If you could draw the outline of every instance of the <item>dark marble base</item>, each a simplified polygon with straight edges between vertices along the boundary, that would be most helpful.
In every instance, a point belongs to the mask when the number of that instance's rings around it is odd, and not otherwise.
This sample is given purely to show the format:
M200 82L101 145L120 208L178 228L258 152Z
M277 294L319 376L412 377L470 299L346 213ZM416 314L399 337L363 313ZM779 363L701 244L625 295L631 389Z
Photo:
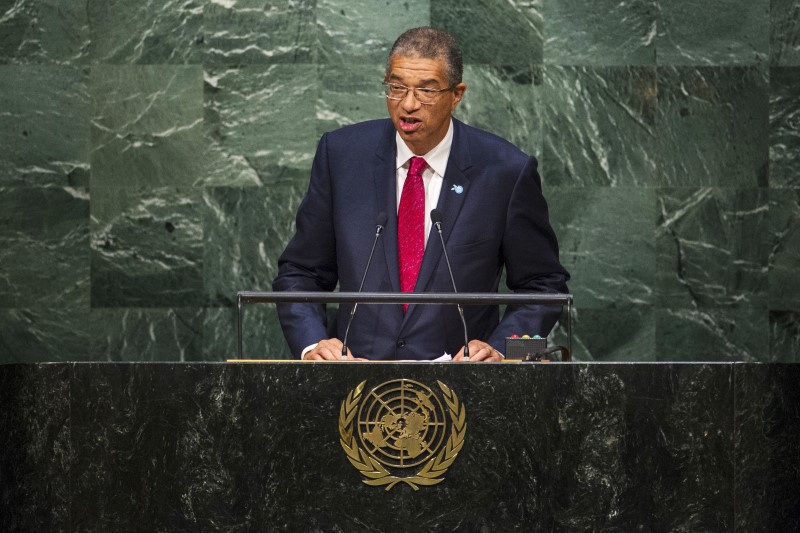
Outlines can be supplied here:
M116 364L63 364L0 365L0 530L43 531L635 531L795 531L800 525L798 438L800 434L800 364L607 364L477 365L459 364ZM398 378L415 379L433 388L439 379L455 391L467 412L465 443L442 483L416 491L402 483L389 490L365 485L339 445L338 421L341 401L364 379L370 387Z

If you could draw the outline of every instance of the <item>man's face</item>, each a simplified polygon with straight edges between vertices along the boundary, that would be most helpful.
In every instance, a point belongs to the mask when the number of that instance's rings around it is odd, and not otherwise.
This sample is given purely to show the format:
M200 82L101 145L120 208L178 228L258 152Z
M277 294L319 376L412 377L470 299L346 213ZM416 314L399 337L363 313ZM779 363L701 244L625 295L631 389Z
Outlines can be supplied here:
M453 90L439 93L433 104L421 104L410 90L403 100L393 100L386 98L389 115L396 129L408 147L417 155L424 155L437 145L444 137L448 130L451 114L463 96L467 86L463 83L458 83ZM444 59L428 59L404 56L395 56L391 61L385 81L402 85L412 88L444 89L448 87L445 63Z

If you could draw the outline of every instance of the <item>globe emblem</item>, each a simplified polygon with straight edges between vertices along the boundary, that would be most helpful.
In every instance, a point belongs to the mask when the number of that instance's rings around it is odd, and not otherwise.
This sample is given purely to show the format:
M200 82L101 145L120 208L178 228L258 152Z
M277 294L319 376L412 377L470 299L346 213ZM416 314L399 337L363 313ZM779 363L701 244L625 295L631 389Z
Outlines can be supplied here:
M446 436L447 424L443 407L439 399L430 388L414 380L401 379L386 382L376 387L366 395L357 415L357 429L359 437L367 453L386 466L398 468L405 468L418 465L430 459L440 448Z

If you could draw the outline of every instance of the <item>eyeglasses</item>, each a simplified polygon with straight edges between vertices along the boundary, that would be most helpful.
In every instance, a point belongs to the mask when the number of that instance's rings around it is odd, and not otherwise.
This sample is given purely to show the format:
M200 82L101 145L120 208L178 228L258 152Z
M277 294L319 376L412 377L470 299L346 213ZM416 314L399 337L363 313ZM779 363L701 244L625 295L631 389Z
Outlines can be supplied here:
M422 104L431 105L435 103L441 93L449 91L453 89L455 85L442 89L420 88L411 88L400 84L383 82L385 97L391 100L401 100L405 99L409 91L413 91L414 98Z

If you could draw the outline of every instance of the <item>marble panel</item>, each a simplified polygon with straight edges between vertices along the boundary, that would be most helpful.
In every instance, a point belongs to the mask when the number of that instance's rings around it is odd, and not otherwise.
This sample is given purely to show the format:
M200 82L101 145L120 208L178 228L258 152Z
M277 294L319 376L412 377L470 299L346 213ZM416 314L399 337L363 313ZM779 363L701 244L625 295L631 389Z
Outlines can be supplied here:
M547 182L554 185L644 187L653 186L656 178L656 130L655 126L656 106L656 78L654 69L643 67L611 67L605 68L546 66L544 70L544 132L543 173Z
M234 65L276 63L309 63L315 61L317 45L317 29L315 25L317 0L222 0L205 3L203 13L205 36L205 65Z
M0 64L17 63L37 63L56 64L81 63L87 60L87 50L90 40L86 4L86 0L3 0L0 4Z
M630 304L601 309L577 307L573 311L572 338L572 350L571 354L573 361L636 362L655 361L655 311L652 305ZM568 347L568 338L565 318L560 323L549 338L549 344Z
M530 155L539 157L542 152L542 119L541 102L542 84L541 69L524 66L508 66L466 65L463 78L468 88L453 116L473 126L490 132L505 138Z
M130 2L122 0L88 0L85 4L89 20L90 36L88 54L92 62L110 64L181 64L202 62L204 37L203 26L203 9L210 3L205 0L153 0L141 2Z
M294 216L307 187L308 177L304 175L291 182L271 184L257 189L247 188L207 188L204 197L204 284L208 300L211 305L235 306L237 290L271 290L272 279L277 275L277 260L294 232Z
M93 309L90 314L91 328L91 340L87 349L92 361L200 361L202 352L204 310L195 308L157 309L127 308L129 309Z
M42 307L37 309L14 308L0 308L0 363L20 363L70 361L80 361L89 359L88 350L90 335L89 307Z
M0 455L0 529L4 531L40 531L61 532L70 531L70 514L71 498L69 478L73 452L70 441L71 422L70 417L70 368L66 365L0 365Z
M722 65L762 63L768 61L770 42L770 0L739 1L734 4L727 0L709 0L699 3L692 0L672 0L659 2L658 34L656 38L657 61L659 65Z
M664 308L660 307L656 309L656 344L655 353L657 361L768 361L770 357L769 352L769 328L767 311L749 306L741 307L706 308Z
M200 66L156 65L98 65L92 69L90 88L92 96L92 187L188 186L200 181L205 172L204 158L202 70Z
M431 0L430 19L431 25L449 32L456 38L462 49L465 63L476 63L498 65L533 65L542 63L544 26L543 13L543 0L512 0L501 2L490 0L475 0L468 2L457 0Z
M319 73L319 93L316 104L316 132L318 138L324 133L347 125L388 116L386 99L382 91L382 83L385 70L385 63L360 63L339 65L334 68L320 68Z
M770 95L769 142L769 187L774 188L800 188L800 100L797 96L800 92L800 67L787 67L781 68L775 67L770 70L770 80L769 91ZM798 10L800 17L800 6Z
M602 0L589 3L578 0L543 1L543 16L545 23L544 58L545 64L568 65L655 65L656 53L655 45L659 4L658 0L635 0L630 2L615 0Z
M0 307L19 308L53 308L88 309L90 276L88 252L89 220L89 192L82 188L58 187L47 188L33 187L0 188Z
M377 531L645 530L656 523L671 531L730 531L733 517L732 382L730 367L645 365L391 365L281 364L273 365L78 365L72 395L74 448L82 450L73 467L73 525L75 529L128 529L141 522L156 530L218 529L242 530L270 528L294 531L350 531L368 528ZM402 483L388 491L365 485L338 445L337 422L341 401L364 379L367 391L382 382L401 378L415 380L438 390L436 379L448 384L467 413L468 427L464 445L442 483L415 491ZM342 507L342 498L359 504Z
M550 205L550 219L559 240L561 262L573 276L568 286L575 297L575 304L578 309L601 309L652 304L655 278L655 250L653 244L653 221L655 217L655 194L652 189L595 187L565 188L545 188L545 195Z
M429 25L431 0L409 0L401 2L390 0L316 0L316 17L318 44L317 62L331 64L342 63L385 62L391 47L397 37L409 28Z
M797 269L800 264L800 190L770 191L769 220L769 233L772 239L769 257L769 307L776 310L795 309L800 309L800 279L797 274Z
M800 493L796 489L800 479L800 463L797 452L797 443L800 438L800 390L797 386L800 375L800 366L775 364L771 365L735 365L734 392L736 396L735 411L735 454L736 490L734 495L736 503L736 531L759 531L784 532L800 530Z
M182 189L152 188L140 189L103 187L92 189L91 221L91 307L189 307L203 305L203 274L202 198L200 189Z
M222 69L208 69L205 73L205 126L218 160L212 163L211 176L205 185L258 185L282 179L287 169L310 169L318 138L316 130L315 112L318 71L316 66L306 65L252 65ZM250 169L245 173L241 172L242 167ZM234 170L229 170L229 162Z
M768 165L769 115L768 93L764 70L755 67L669 68L665 67L657 69L658 101L657 124L659 183L664 186L691 186L714 185L730 187L765 187L767 183Z
M732 377L730 368L713 365L643 365L567 365L557 371L547 365L540 371L550 374L559 428L540 429L532 435L534 439L543 433L552 440L536 451L559 475L548 500L554 502L555 531L732 531L733 505L732 395Z
M86 187L89 183L89 114L88 71L82 68L68 66L0 65L0 186L18 185Z
M711 307L737 306L764 310L767 306L768 273L767 268L770 251L769 229L770 219L766 189L705 188L658 189L658 225L656 233L658 302L661 307L703 309Z
M794 0L770 0L770 60L772 65L800 65L800 5Z
M244 307L243 339L242 354L244 359L292 359L281 329L274 304L249 304ZM230 359L238 359L238 319L236 307L226 307L224 308L207 308L203 328L203 359L209 361L222 361Z
M770 361L789 363L795 363L800 362L800 311L770 311L769 316L770 338Z

